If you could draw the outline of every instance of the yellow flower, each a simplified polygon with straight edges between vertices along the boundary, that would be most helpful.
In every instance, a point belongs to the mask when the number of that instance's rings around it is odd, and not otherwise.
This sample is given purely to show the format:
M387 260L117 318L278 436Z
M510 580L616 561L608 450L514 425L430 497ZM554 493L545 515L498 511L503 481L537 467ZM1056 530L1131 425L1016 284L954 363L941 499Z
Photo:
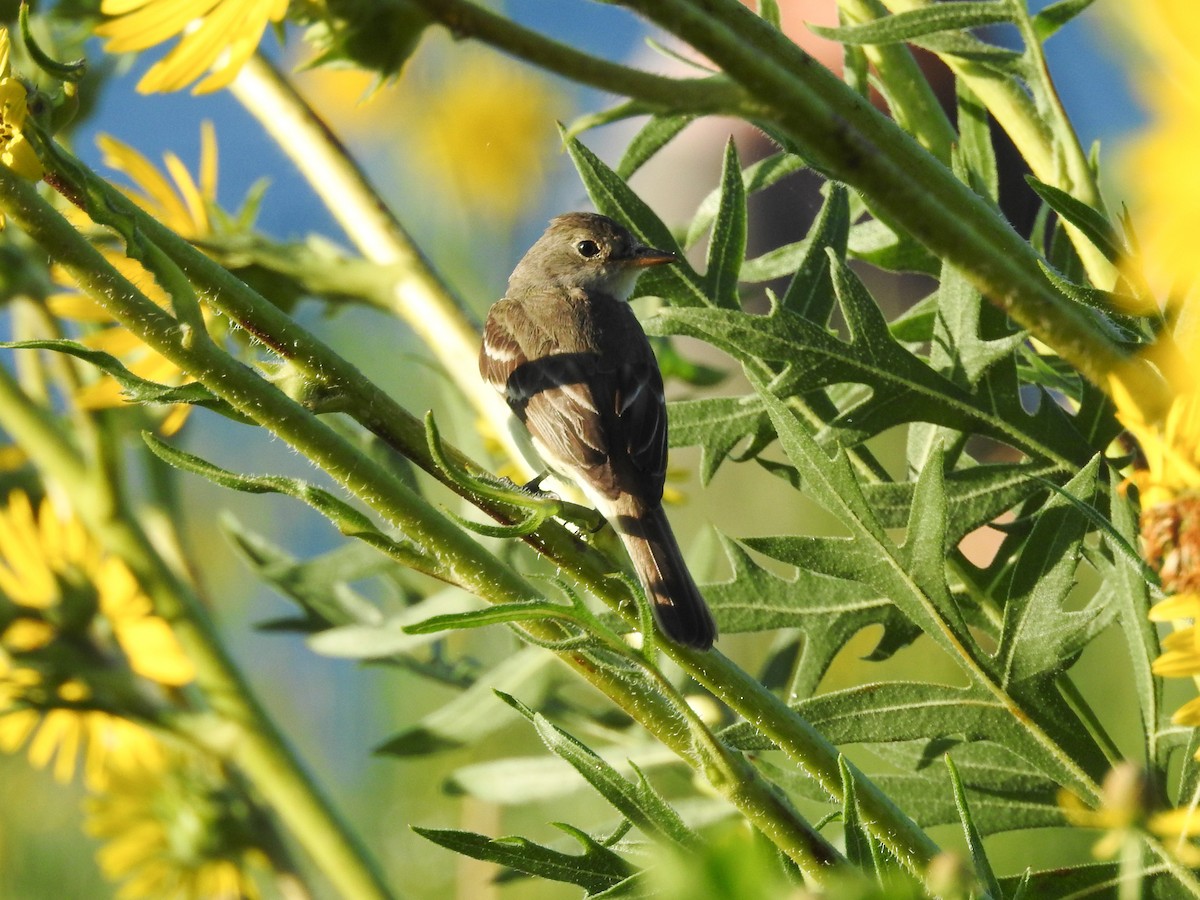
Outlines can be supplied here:
M200 900L238 900L260 896L253 874L269 872L269 861L253 840L259 826L251 809L225 786L218 768L193 753L178 751L171 754L169 764L153 772L121 772L112 778L106 791L85 801L87 833L106 842L96 855L102 871L112 881L124 880L118 898L194 898Z
M22 176L31 180L38 181L44 176L44 170L40 161L22 130L27 120L27 92L24 86L18 79L11 77L9 69L9 38L7 29L0 27L0 163Z
M491 54L466 51L455 53L446 72L433 84L410 82L412 113L403 130L409 137L414 162L422 171L440 181L470 208L512 218L531 207L541 189L547 154L556 139L555 112L562 102L545 80Z
M89 667L102 667L108 677L121 664L129 672L165 687L180 687L192 681L195 671L165 621L153 614L150 602L122 561L106 554L74 517L59 515L48 500L36 512L25 493L14 492L0 515L0 665L0 749L14 753L28 742L30 763L40 767L54 762L55 777L69 781L81 750L85 752L84 771L88 786L100 786L112 771L127 767L146 768L161 758L159 744L146 729L109 712L86 707L95 698L87 680ZM53 655L42 653L62 637L61 645Z
M1080 798L1065 789L1059 791L1058 799L1060 810L1069 823L1076 827L1102 830L1106 833L1092 848L1093 855L1099 860L1114 857L1128 841L1137 840L1137 832L1146 826L1151 800L1151 790L1141 770L1133 764L1127 762L1116 765L1104 778L1100 808L1094 810L1086 806Z
M1194 250L1194 236L1200 228L1200 175L1190 151L1200 140L1200 8L1189 0L1147 0L1123 11L1131 33L1143 50L1135 75L1150 114L1150 123L1132 143L1125 159L1126 173L1133 191L1132 209L1141 250L1141 261L1153 286L1163 295L1177 284L1200 277L1200 259Z
M209 72L192 90L197 94L219 90L230 83L258 45L268 23L281 21L287 10L289 0L102 0L101 13L115 17L96 28L97 35L108 38L105 49L113 53L140 51L180 35L179 43L160 61L154 64L138 84L137 90L144 93L177 91Z
M125 193L150 215L186 239L197 239L213 233L210 207L215 205L218 161L215 133L209 121L201 126L201 150L198 177L194 178L177 156L169 152L163 156L169 180L136 150L109 136L101 135L96 139L106 165L126 175L138 188ZM56 315L87 325L108 326L84 335L81 342L117 357L133 374L160 384L176 385L185 381L185 374L174 364L145 345L138 337L116 324L104 308L87 294L74 291L51 296L49 306ZM142 265L112 247L100 248L106 259L154 302L165 308L171 300ZM123 405L125 401L118 382L105 374L81 390L76 399L84 408L99 409ZM184 424L192 407L179 404L159 426L163 434L172 435ZM64 269L55 267L54 276L59 283L72 287L74 283ZM66 213L77 225L87 226L86 216L73 208Z

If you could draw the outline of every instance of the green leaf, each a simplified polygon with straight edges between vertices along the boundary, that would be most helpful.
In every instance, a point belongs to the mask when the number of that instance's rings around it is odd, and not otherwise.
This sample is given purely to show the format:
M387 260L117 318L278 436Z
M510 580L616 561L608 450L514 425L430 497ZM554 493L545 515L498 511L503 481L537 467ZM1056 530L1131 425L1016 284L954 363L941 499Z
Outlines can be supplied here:
M936 275L940 269L940 261L921 244L905 232L896 230L876 218L854 225L850 232L847 253L851 256L887 271L920 273Z
M1032 415L1023 409L1017 385L986 380L971 390L953 383L893 339L874 300L848 268L830 256L835 288L850 332L850 342L842 341L822 326L777 308L768 317L715 309L664 309L646 323L647 330L659 334L685 334L705 340L758 371L762 362L784 369L772 388L772 393L808 392L838 384L868 385L871 391L852 394L852 402L816 436L821 446L853 446L891 427L921 420L959 431L986 435L1041 459L1056 461L1064 471L1074 471L1092 452L1056 404L1047 398Z
M999 879L1004 896L1011 896L1021 882L1025 881L1024 898L1118 898L1123 887L1130 879L1141 879L1140 887L1144 896L1155 898L1183 897L1179 883L1174 879L1167 880L1171 873L1170 863L1135 862L1129 866L1116 863L1101 863L1057 868L1025 875L1003 877Z
M827 247L838 258L844 258L847 250L850 221L848 192L844 186L831 182L827 184L825 201L806 238L807 252L779 303L781 310L792 312L819 325L824 325L832 311L834 294Z
M478 744L483 739L504 727L518 717L506 710L497 715L495 691L519 692L533 703L542 703L562 674L554 655L538 647L527 647L508 657L478 677L468 689L376 748L374 753L397 756L419 756Z
M374 660L402 656L442 638L440 634L410 634L405 627L434 616L465 612L480 606L485 602L454 587L439 592L391 617L379 622L346 624L322 631L308 638L307 643L312 651L321 655L341 659Z
M746 249L747 233L747 219L746 200L740 164L735 143L731 136L727 142L721 178L720 198L707 254L705 280L707 293L717 306L730 309L739 309L741 305L737 287Z
M946 264L942 269L938 293L938 316L929 358L931 366L968 389L978 384L984 374L1001 360L1012 357L1015 350L1025 339L1024 331L1012 333L1002 313L984 300L981 294L958 269Z
M675 253L680 258L673 265L656 267L638 279L636 295L655 295L665 297L673 304L683 306L711 306L713 302L707 294L704 281L685 259L673 235L657 216L632 190L623 179L575 138L565 138L566 147L594 204L600 212L621 222L641 241L649 246Z
M185 403L210 409L238 422L247 423L252 421L199 383L193 382L177 386L166 385L150 381L134 374L116 357L108 353L90 348L75 341L62 339L9 342L0 342L0 348L47 350L67 354L89 363L114 378L121 387L123 396L131 403L146 404L168 404Z
M946 753L945 762L949 773L956 806L959 814L967 845L970 851L976 876L984 890L993 898L1000 898L1004 896L997 881L983 845L982 835L975 823L961 778L951 755Z
M1150 587L1136 560L1132 560L1116 546L1119 540L1131 547L1137 547L1139 538L1137 516L1133 504L1119 492L1120 474L1111 467L1108 471L1111 521L1115 535L1105 534L1105 540L1113 550L1113 558L1109 568L1100 570L1104 581L1114 586L1113 598L1117 608L1116 614L1130 657L1130 674L1138 700L1147 760L1165 764L1156 745L1162 707L1162 681L1152 675L1151 665L1161 652L1156 625L1147 618L1151 602Z
M466 765L456 769L446 783L445 790L452 794L465 794L489 803L507 806L524 806L531 803L562 800L589 788L587 783L574 768L557 756L543 754L535 756L509 757ZM640 742L602 748L599 755L618 772L629 777L636 777L636 772L664 768L678 768L682 766L679 757L660 743Z
M669 417L669 441L672 448L694 446L701 446L700 476L702 485L707 486L721 463L731 456L735 447L746 440L748 446L734 459L739 461L752 456L768 444L774 437L766 411L756 396L707 398L672 402L668 405Z
M349 584L396 568L394 561L365 544L351 543L311 560L299 561L261 536L247 529L230 514L224 513L218 523L239 554L257 575L282 595L295 601L306 612L306 619L297 624L301 631L318 631L333 626L355 624L377 627L384 621L379 609L351 588Z
M1042 182L1031 175L1026 175L1026 180L1036 193L1056 212L1064 219L1077 227L1092 244L1103 253L1110 262L1119 263L1125 255L1121 240L1107 218L1100 212L1060 189Z
M624 816L650 838L688 848L698 846L698 837L683 822L676 811L655 791L635 765L637 783L630 783L586 745L513 697L498 691L500 698L532 723L549 750L569 764Z
M956 79L957 95L957 121L959 133L958 152L967 175L966 182L977 194L996 203L999 197L999 179L987 108L971 90L966 79Z
M819 695L796 704L798 712L834 744L891 742L959 736L968 741L989 740L1004 744L1009 730L1009 713L999 700L979 690L929 683L907 682L886 682L865 685Z
M811 496L839 518L850 533L850 539L823 539L788 537L747 541L749 546L785 562L836 577L862 581L891 599L902 612L956 660L974 644L950 595L942 570L945 554L939 554L938 573L931 573L923 555L929 542L944 544L944 536L933 536L934 528L943 528L945 511L941 466L928 465L915 491L908 542L904 549L898 548L875 518L844 453L830 459L785 404L767 390L755 376L751 376L768 409L785 453L798 470ZM812 549L833 547L839 545L834 553L812 554Z
M856 797L855 778L845 757L839 754L838 763L842 787L842 821L844 833L845 850L847 861L861 871L871 871L874 867L873 839L861 820Z
M695 119L694 115L655 115L642 127L629 143L621 160L615 171L620 178L627 180Z
M753 259L747 260L741 268L740 281L747 283L762 283L793 274L808 255L809 243L807 238L772 249Z
M1111 619L1112 611L1098 607L1094 602L1078 612L1064 611L1064 601L1074 585L1083 539L1090 529L1090 521L1061 495L1054 493L1038 515L1004 587L1004 619L996 659L1003 684L1010 687L1037 677L1055 674L1071 666L1084 647ZM1063 492L1085 503L1095 494L1099 460L1098 455L1063 488Z
M806 167L804 160L793 153L780 152L749 165L742 172L743 191L747 196L771 186L783 178ZM708 194L700 204L689 226L684 243L685 248L692 248L708 229L716 217L722 194L722 188L718 187Z
M601 845L580 830L562 823L554 825L578 842L583 849L581 854L575 855L559 852L517 836L492 839L476 833L446 829L431 829L413 826L416 833L437 844L463 855L504 866L533 876L580 886L591 896L614 887L631 876L636 870L617 854Z
M777 0L759 0L758 5L759 15L766 21L772 25L777 29L781 29L781 15L779 6Z
M903 12L863 24L840 27L808 26L812 31L828 39L850 44L884 44L910 40L946 31L955 31L1014 21L1014 11L1010 0L980 0L973 2L942 2L929 6Z
M1059 473L1053 463L1002 463L976 466L947 473L944 484L947 507L946 527L950 542L954 543L971 531L990 522L1046 486L1039 480ZM864 485L864 493L881 523L888 528L904 527L911 514L915 484L910 482L890 483Z
M1039 40L1044 42L1072 19L1088 8L1095 0L1060 0L1043 9L1034 16L1032 21L1033 29Z
M733 574L728 581L705 584L702 591L724 634L790 628L803 629L802 653L791 675L788 696L806 697L814 691L836 655L850 638L869 626L883 627L877 645L866 659L880 661L915 639L919 632L888 599L857 581L834 578L802 568L792 580L781 578L756 563L739 544L719 534Z
M1097 317L1097 321L1106 327L1116 340L1131 341L1139 339L1139 319L1134 316L1123 314L1123 310L1137 309L1138 301L1130 296L1075 283L1065 278L1040 260L1038 264L1050 282L1066 297L1074 302L1104 314Z
M277 476L257 476L235 473L172 446L147 431L142 433L143 439L151 451L166 463L187 472L201 476L223 487L251 494L282 494L304 502L330 521L342 534L363 541L407 567L444 580L446 575L440 563L411 541L389 537L377 528L367 516L329 492L299 479Z

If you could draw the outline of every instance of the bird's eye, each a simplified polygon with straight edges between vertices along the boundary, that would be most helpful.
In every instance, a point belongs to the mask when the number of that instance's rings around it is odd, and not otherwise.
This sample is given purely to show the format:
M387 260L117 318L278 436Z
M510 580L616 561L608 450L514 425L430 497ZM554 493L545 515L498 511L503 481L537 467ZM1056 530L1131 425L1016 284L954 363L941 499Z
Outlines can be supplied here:
M576 245L576 249L579 254L585 258L592 258L600 253L600 248L596 242L589 240L583 240Z

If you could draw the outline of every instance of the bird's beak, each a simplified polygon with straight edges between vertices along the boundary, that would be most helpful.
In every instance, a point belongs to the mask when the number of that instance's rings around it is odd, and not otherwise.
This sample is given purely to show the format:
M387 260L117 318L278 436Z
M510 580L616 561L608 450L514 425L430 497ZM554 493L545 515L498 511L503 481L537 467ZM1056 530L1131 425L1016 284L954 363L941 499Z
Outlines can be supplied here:
M645 246L639 246L634 249L632 256L627 263L631 266L637 268L641 268L662 265L676 262L677 258L674 253Z

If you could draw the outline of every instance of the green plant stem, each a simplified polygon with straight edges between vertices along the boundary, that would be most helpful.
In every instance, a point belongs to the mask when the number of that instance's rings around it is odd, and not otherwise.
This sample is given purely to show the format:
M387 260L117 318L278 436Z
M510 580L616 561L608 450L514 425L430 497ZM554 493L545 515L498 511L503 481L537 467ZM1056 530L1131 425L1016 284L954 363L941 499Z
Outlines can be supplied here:
M185 341L178 323L131 285L23 179L0 166L0 208L48 252L125 327L246 416L255 420L327 471L341 485L395 525L418 546L434 549L448 579L494 603L515 602L539 595L536 590L396 478L268 382L208 341ZM262 714L245 719L253 703L210 629L190 621L191 608L180 608L177 595L158 590L161 584L187 592L157 556L147 562L141 558L149 543L134 541L109 514L99 520L114 523L102 532L115 552L127 556L157 602L161 592L167 608L159 610L173 625L182 621L190 653L194 646L216 696L234 704L219 724L200 727L195 732L223 749L256 780L291 758L273 730L270 741L254 732ZM722 754L719 766L704 766L718 791L730 800L812 880L820 884L841 857L746 760L713 741ZM625 681L622 675L598 666L585 653L564 653L566 662L685 760L696 766L692 736L666 697ZM194 279L202 269L211 276L218 266L112 192L101 199L89 192L106 189L92 183L75 186L95 217L136 216L137 230L171 237L162 248ZM334 855L322 843L297 832L317 861L346 866L350 874L369 875L361 854ZM269 798L289 822L303 782L295 765L288 766L291 790L276 790ZM314 832L331 829L332 812L315 803L315 787L304 790L315 819ZM385 895L375 878L344 895L365 898ZM551 626L531 623L527 626L542 642L561 637ZM275 335L255 332L273 347L283 345L293 356L301 349ZM353 846L347 832L333 829L342 851ZM144 572L136 565L144 561L150 567ZM95 492L83 478L84 490ZM253 294L239 283L242 294Z
M249 60L231 86L231 91L295 164L322 202L366 259L394 273L394 280L388 293L390 311L403 318L440 362L443 370L505 446L508 455L519 467L527 467L507 428L510 411L500 396L479 378L472 364L479 352L480 332L416 247L399 221L388 209L340 141L316 115L290 83L259 53Z
M159 614L170 623L197 671L197 681L222 722L221 729L201 729L196 735L209 745L220 734L230 757L255 782L264 797L343 895L366 898L385 898L391 896L356 840L302 768L224 651L200 599L175 574L125 507L112 505L113 492L99 489L90 470L48 413L30 401L4 368L0 366L0 425L27 450L44 475L68 491L74 510L107 547L129 565ZM0 166L0 185L9 171Z
M679 79L648 73L590 55L524 27L467 0L413 0L457 38L470 37L487 43L506 53L563 76L572 81L641 101L650 108L666 112L690 112L700 114L732 113L745 102L745 93L734 84L718 77Z
M1098 184L1053 86L1041 45L1036 36L1024 0L1013 0L1012 6L1017 13L1017 26L1026 45L1032 75L1037 76L1032 88L1043 100L1050 115L1043 115L1029 92L1015 78L987 66L947 53L938 54L939 58L976 93L1012 140L1036 177L1043 182L1061 188L1095 209L1103 210ZM1074 225L1063 224L1093 284L1103 289L1111 289L1116 277L1116 270L1103 254ZM928 0L882 0L893 13L928 7Z
M950 166L950 149L958 140L957 134L920 67L907 47L902 44L866 45L862 48L878 75L879 82L886 86L890 111L899 125L915 137L919 143L945 166ZM880 0L838 0L839 7L847 18L847 25L871 21L885 15L887 11Z

